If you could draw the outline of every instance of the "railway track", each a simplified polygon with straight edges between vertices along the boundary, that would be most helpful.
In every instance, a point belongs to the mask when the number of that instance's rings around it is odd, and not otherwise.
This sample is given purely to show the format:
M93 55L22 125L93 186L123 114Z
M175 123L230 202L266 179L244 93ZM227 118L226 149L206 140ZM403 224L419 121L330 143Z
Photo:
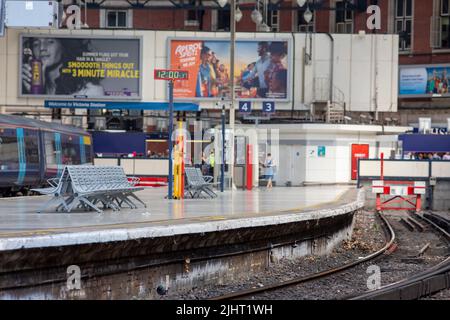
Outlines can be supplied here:
M297 285L329 276L354 267L358 265L374 259L387 252L394 250L396 235L393 229L386 218L381 215L379 215L386 232L388 235L388 239L383 248L367 256L349 263L342 265L338 267L305 276L295 278L287 281L276 283L258 288L253 288L234 292L212 298L209 300L223 300L243 298L248 297L266 292L277 290Z
M350 298L350 300L412 300L427 296L445 289L450 288L450 255L447 258L438 264L424 271L407 278L403 280L383 287L379 289ZM428 213L423 215L413 214L413 218L419 219L436 230L446 241L450 243L450 235L447 231L450 227L450 221L447 220L435 214Z
M363 299L416 299L450 287L450 256L446 259L434 266L405 279L373 291L368 292L354 296L348 296L344 299L356 300ZM242 299L280 290L317 280L329 277L376 259L385 254L389 254L396 250L397 246L396 241L396 234L392 225L386 217L379 215L387 235L387 241L383 248L365 257L344 265L316 273L305 276L294 278L290 280L272 284L261 287L237 291L212 298L211 300ZM405 227L409 229L413 228L417 231L422 232L426 229L433 228L441 237L450 242L450 236L445 229L449 225L444 225L443 219L441 219L432 214L427 214L423 216L415 214L401 219L405 221ZM420 250L419 255L424 253L431 245L428 243ZM432 221L439 220L440 225Z

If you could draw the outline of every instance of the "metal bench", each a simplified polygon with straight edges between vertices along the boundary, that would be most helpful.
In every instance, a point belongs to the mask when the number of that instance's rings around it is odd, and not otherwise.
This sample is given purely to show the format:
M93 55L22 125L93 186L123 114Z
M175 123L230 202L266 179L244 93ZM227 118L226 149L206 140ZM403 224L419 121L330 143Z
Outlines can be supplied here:
M207 176L207 181L199 168L191 167L185 167L186 185L185 184L186 190L186 194L193 198L199 198L204 193L211 198L217 197L217 194L212 190L213 183L209 182L212 180Z
M66 166L63 170L60 178L55 178L48 181L51 187L45 188L36 188L30 190L46 195L51 195L52 199L47 202L38 210L39 214L41 212L52 204L57 204L57 211L62 208L69 211L69 205L73 196L73 191L71 187L69 173Z
M125 204L132 208L137 208L132 199L137 201L146 207L145 203L136 196L134 192L145 189L141 187L136 187L131 184L124 172L122 167L103 167L87 165L79 166L66 166L57 186L53 188L37 189L32 190L44 194L50 194L59 199L59 204L56 209L70 212L74 207L83 208L88 210L92 209L100 213L103 211L98 208L97 204L102 204L104 208L110 208L115 211L119 210ZM48 208L53 199L43 206ZM59 191L64 189L64 193Z

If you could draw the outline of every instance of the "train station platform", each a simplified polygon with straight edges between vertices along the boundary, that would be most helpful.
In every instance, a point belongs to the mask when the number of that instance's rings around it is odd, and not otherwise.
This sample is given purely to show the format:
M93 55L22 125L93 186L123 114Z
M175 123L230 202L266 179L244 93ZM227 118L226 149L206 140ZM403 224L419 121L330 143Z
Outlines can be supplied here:
M200 199L168 200L164 198L167 192L166 188L148 188L136 194L147 204L147 208L125 209L118 212L106 210L102 213L78 211L70 213L47 212L38 214L37 209L49 198L42 196L0 199L0 299L64 299L68 298L107 299L127 299L131 296L158 298L157 287L164 283L175 290L183 290L197 285L201 282L212 283L219 278L226 282L230 268L236 272L251 272L265 267L277 255L302 256L309 254L325 254L343 240L351 237L354 213L364 206L364 191L353 186L333 186L279 187L270 190L261 188L250 191L235 190L221 193L214 199ZM83 283L83 291L74 291L66 286L68 266L79 266Z
M69 213L51 212L37 213L37 209L50 198L46 196L38 196L0 199L0 250L12 250L20 248L31 248L101 242L120 241L145 237L157 237L196 232L236 228L269 224L285 223L293 219L311 219L313 212L315 218L320 218L323 209L337 207L343 204L355 203L357 197L356 190L349 186L310 186L306 187L281 187L268 190L261 188L250 191L235 190L222 193L215 199L198 199L168 200L164 198L167 192L166 188L148 188L136 194L147 204L147 208L126 209L116 212L109 209L100 214L94 212L76 211Z

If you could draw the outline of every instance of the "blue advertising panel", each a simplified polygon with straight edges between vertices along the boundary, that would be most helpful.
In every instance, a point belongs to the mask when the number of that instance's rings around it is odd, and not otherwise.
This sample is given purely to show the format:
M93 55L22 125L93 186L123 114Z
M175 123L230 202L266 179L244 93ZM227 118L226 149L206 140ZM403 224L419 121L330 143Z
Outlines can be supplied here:
M399 83L399 93L400 97L429 97L450 96L449 89L450 65L426 65L422 66L416 65L410 66L400 66Z

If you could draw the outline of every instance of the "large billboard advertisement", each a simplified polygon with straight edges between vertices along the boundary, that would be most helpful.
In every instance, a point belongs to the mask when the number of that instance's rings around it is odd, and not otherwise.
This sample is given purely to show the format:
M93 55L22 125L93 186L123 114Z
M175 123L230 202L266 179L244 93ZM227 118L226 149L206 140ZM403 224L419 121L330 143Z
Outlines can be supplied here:
M428 65L424 66L415 65L411 66L400 66L399 85L399 95L402 97L430 97L449 96L450 94L449 89L450 65Z
M242 40L236 41L234 70L235 98L240 99L248 99L287 101L291 99L290 70L292 56L290 39L275 39L251 40ZM169 39L169 69L189 70L189 81L175 81L174 86L174 98L181 100L196 100L226 98L230 98L230 44L229 40L211 39Z
M141 38L101 37L78 37L35 35L21 35L20 76L20 96L70 98L119 99L139 99L141 95Z

